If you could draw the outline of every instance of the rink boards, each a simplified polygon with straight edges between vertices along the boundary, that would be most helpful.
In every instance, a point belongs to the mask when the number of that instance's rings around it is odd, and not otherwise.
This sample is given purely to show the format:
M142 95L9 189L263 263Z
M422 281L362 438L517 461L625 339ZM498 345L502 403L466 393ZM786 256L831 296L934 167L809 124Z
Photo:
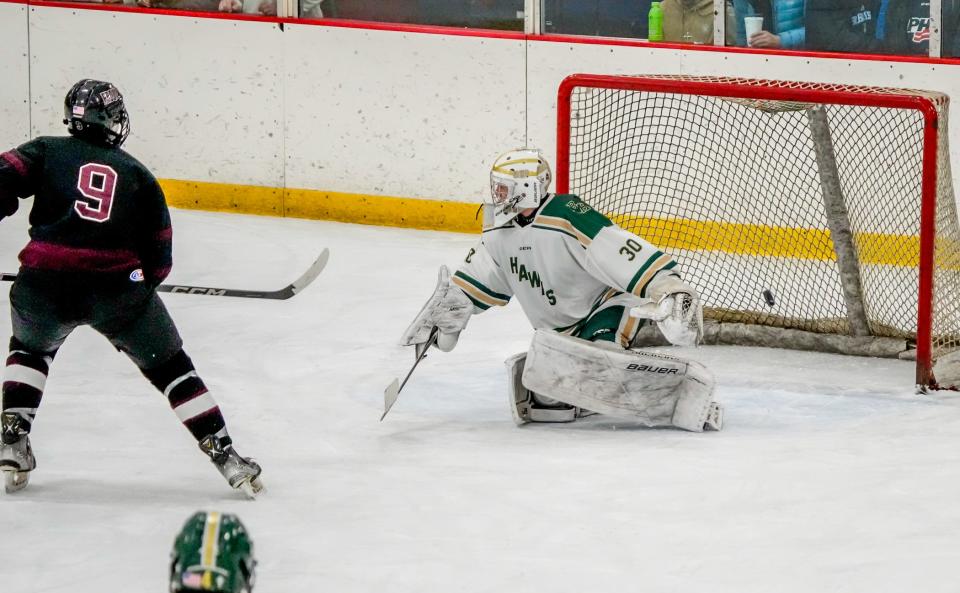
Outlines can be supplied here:
M127 148L161 176L172 204L182 207L464 231L479 229L474 206L486 191L488 165L501 150L526 144L542 147L551 157L555 152L557 87L564 77L575 72L614 73L737 74L741 76L925 88L953 94L960 88L960 63L796 56L649 45L636 41L562 37L530 37L515 33L380 26L373 28L330 21L307 24L273 19L234 19L56 6L29 5L0 2L0 31L5 41L0 66L11 84L1 89L0 138L7 146L36 135L61 133L63 91L80 76L111 78L125 91L132 114L133 133ZM956 144L957 124L952 123L949 131Z

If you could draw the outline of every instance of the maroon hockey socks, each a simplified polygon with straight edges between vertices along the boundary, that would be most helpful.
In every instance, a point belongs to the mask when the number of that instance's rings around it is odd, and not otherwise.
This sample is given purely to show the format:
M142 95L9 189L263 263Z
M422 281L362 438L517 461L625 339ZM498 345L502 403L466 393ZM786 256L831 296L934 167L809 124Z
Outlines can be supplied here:
M198 375L189 356L181 349L168 361L156 367L141 370L150 382L166 397L177 416L198 442L209 435L214 435L220 438L224 445L231 443L225 427L225 421L216 402Z
M2 395L2 407L4 412L17 414L22 420L19 429L29 432L41 401L46 380L53 355L43 355L29 352L21 342L15 338L11 338L9 355L7 359L3 380Z

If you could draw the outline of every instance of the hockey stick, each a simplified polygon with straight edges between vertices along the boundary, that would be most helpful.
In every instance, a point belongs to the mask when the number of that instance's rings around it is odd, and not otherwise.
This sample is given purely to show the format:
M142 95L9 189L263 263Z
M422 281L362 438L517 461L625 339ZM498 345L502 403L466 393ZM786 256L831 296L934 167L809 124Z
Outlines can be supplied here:
M381 423L382 422L397 400L401 391L417 366L425 356L430 347L436 343L439 331L435 326L431 332L429 339L418 353L414 363L401 383L398 379L394 379L384 391L384 411L380 419Z
M319 256L303 274L292 283L278 290L268 291L195 286L187 285L163 284L157 287L158 292L198 295L285 300L297 294L316 279L326 266L329 258L329 250L325 248ZM0 273L0 281L14 281L18 275L9 273Z

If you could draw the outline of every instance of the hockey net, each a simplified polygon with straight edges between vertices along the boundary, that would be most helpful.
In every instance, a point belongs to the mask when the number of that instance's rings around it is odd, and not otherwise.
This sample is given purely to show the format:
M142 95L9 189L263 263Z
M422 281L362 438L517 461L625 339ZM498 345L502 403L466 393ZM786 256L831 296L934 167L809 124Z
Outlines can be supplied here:
M707 323L706 343L734 343L916 359L919 389L960 384L951 353L960 349L960 238L947 145L947 97L939 93L899 89L709 77L573 75L561 84L558 105L557 192L573 193L678 259L685 278L701 291ZM640 336L644 343L656 343L660 334L652 329Z

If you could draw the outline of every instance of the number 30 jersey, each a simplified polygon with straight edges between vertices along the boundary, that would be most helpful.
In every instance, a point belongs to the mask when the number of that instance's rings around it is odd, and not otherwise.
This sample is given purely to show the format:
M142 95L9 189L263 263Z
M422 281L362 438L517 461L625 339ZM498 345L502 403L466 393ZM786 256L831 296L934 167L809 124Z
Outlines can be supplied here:
M172 234L169 214L163 193L155 178L141 163L119 148L110 148L72 137L40 137L13 150L0 154L0 218L16 211L19 198L35 197L29 219L31 240L19 255L23 269L63 273L86 274L94 282L145 281L154 285L159 284L170 271Z
M640 299L646 298L646 289L657 274L679 274L677 263L669 256L638 236L623 229L573 195L552 195L542 204L532 221L522 227L516 220L502 226L484 229L480 242L471 250L451 280L473 301L476 314L493 306L502 306L515 296L535 329L573 330L606 302L624 293L630 293Z

